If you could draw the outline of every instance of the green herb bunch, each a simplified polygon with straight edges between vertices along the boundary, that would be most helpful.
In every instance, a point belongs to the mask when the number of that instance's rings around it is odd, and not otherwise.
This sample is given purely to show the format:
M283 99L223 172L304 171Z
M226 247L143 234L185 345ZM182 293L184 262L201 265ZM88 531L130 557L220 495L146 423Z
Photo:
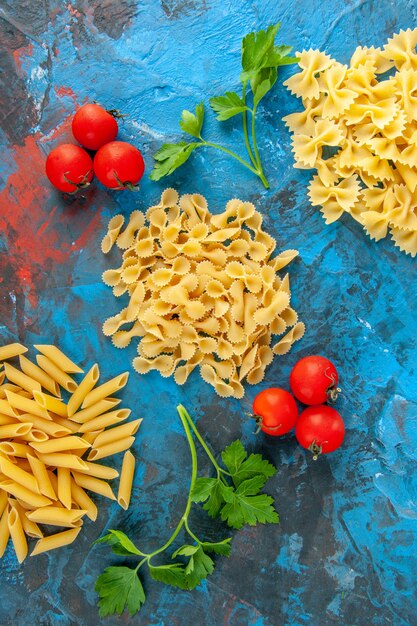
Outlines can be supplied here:
M242 71L240 75L241 93L234 91L228 91L223 95L212 97L209 104L216 113L218 121L225 121L237 115L242 115L244 138L249 161L225 147L206 140L202 136L205 110L203 101L195 107L195 113L183 109L179 125L183 131L199 141L190 142L166 143L153 155L156 162L150 176L151 180L158 180L170 174L187 161L193 152L199 147L211 147L227 153L260 178L267 189L269 185L263 171L257 143L255 122L258 105L264 96L272 89L277 79L277 67L297 62L296 58L288 56L293 48L285 45L275 45L275 38L280 27L280 22L257 32L253 32L245 36L242 42ZM252 106L250 106L248 95L250 87Z
M279 517L273 505L273 497L260 492L266 481L276 473L276 468L259 454L247 454L240 440L234 441L220 454L226 470L219 465L184 407L180 405L177 409L185 431L191 454L192 465L190 487L184 512L170 538L159 548L150 553L139 550L124 532L112 529L95 543L108 543L115 555L138 558L138 564L133 568L122 565L109 566L97 579L95 589L99 596L99 609L101 618L116 613L121 615L126 608L133 617L145 602L145 592L137 572L145 565L154 580L186 590L192 590L214 571L214 555L229 556L231 552L230 537L217 542L202 541L189 527L189 517L193 502L204 502L203 507L213 519L218 516L232 528L239 529L246 523L253 526L259 523L279 523ZM198 477L197 456L192 430L216 470L213 478ZM161 564L153 562L156 557L166 552L182 530L187 537L187 542L172 553L170 560Z

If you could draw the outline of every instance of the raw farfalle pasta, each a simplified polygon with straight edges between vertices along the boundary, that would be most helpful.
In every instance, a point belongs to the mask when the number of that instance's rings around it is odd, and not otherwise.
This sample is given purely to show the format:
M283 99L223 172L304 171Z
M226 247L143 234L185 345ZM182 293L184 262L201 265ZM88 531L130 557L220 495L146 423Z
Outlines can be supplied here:
M296 162L295 167L303 169L315 168L318 172L311 180L308 195L313 206L318 206L328 224L348 213L361 224L372 239L379 240L389 235L400 249L414 257L417 253L417 29L403 31L393 36L383 48L358 47L351 58L349 66L343 65L318 50L298 52L300 71L284 83L293 94L302 99L304 110L283 118L293 135L293 151Z
M138 210L132 213L124 231L120 232L114 244L124 251L121 267L104 271L103 281L112 288L116 296L128 293L128 305L103 323L103 331L119 349L126 347L134 338L138 338L138 355L133 362L134 369L142 375L156 369L163 377L174 376L176 383L183 385L192 371L199 366L201 377L213 387L220 396L241 398L244 394L243 381L254 385L262 379L275 354L285 354L304 332L304 325L290 306L289 274L281 278L276 274L298 255L296 250L287 250L271 258L276 246L275 240L262 229L262 217L253 204L235 199L229 201L221 214L212 215L203 196L196 194L179 197L174 189L166 189L158 204L149 208L145 218Z
M118 477L119 471L94 461L125 451L119 488L118 501L125 510L129 505L135 459L129 450L142 420L126 421L132 411L114 407L121 401L111 396L126 385L128 374L124 373L98 386L99 370L97 363L84 375L83 371L54 345L40 345L34 346L46 361L38 359L39 366L24 356L28 349L16 343L0 347L0 448L0 558L4 553L10 537L20 563L28 554L27 537L38 539L31 556L72 543L80 532L84 515L94 521L97 517L97 508L87 491L115 500L115 495L108 481ZM39 524L68 529L45 537ZM61 398L61 386L70 391L67 402ZM14 358L20 359L20 369L8 361ZM83 374L82 380L78 383L73 379L74 374ZM41 368L47 362L48 368Z

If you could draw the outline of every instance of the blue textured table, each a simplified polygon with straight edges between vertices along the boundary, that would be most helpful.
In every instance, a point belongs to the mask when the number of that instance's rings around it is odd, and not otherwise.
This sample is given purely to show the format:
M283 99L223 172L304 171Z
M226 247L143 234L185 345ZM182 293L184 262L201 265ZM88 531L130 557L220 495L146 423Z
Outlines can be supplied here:
M321 47L345 63L356 45L382 45L391 33L417 24L413 1L317 0L280 1L196 0L99 0L77 2L2 0L0 4L1 111L0 216L0 343L17 339L28 344L57 342L75 361L88 365L97 360L105 378L128 369L136 348L119 351L101 333L102 320L117 311L118 304L99 277L108 266L98 247L110 216L151 205L165 186L176 186L181 193L203 192L216 212L233 196L254 201L265 216L266 229L277 238L279 247L297 248L302 256L290 268L295 305L308 329L305 337L288 356L276 359L261 386L247 389L248 402L264 385L287 385L289 371L298 357L319 352L335 360L341 373L344 396L338 403L348 428L343 450L314 463L291 436L275 441L254 437L240 401L221 401L195 372L183 389L153 373L141 378L133 373L123 398L134 414L145 418L134 448L139 461L130 511L102 500L97 524L86 523L74 546L28 560L20 568L10 548L1 562L0 619L1 626L88 626L129 623L172 626L321 625L416 625L417 513L416 262L398 251L389 240L377 244L367 239L359 225L348 219L328 227L306 198L307 173L293 169L289 135L280 118L299 104L279 84L259 110L259 141L272 190L264 191L259 181L219 153L203 151L167 181L156 185L145 176L140 194L110 192L97 185L88 190L86 203L67 203L50 187L44 175L44 156L58 143L71 138L70 119L76 105L93 99L129 114L119 136L143 148L149 174L153 154L163 141L179 139L177 123L182 109L232 87L238 80L241 36L281 19L281 41L296 48ZM148 599L139 616L98 620L93 582L105 566L117 560L107 548L90 545L106 528L119 527L148 547L159 545L178 521L189 476L190 457L174 406L184 402L215 451L237 436L272 460L280 471L267 485L281 514L280 526L246 528L234 534L232 557L218 560L215 574L194 592L180 592L144 578ZM242 139L240 125L230 122L221 126L208 114L207 134L233 147ZM192 523L210 538L225 536L226 530L199 510ZM280 75L279 83L294 70L286 67Z

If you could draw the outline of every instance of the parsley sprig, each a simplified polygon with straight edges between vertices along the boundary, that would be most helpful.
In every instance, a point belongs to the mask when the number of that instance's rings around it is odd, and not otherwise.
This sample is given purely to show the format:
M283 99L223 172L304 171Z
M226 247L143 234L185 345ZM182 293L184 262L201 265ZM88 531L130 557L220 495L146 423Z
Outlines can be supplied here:
M194 113L184 109L179 124L182 130L199 141L190 142L166 143L153 155L156 162L150 176L152 180L158 180L163 177L169 175L186 162L196 149L202 147L211 147L227 153L260 178L267 189L269 185L264 174L257 143L255 120L258 106L263 97L272 89L277 79L277 67L295 63L298 59L288 56L293 48L285 45L275 45L275 39L281 23L277 23L257 32L253 32L245 36L242 41L242 50L241 95L235 91L228 91L223 95L212 97L209 104L216 114L219 121L224 121L238 115L242 115L244 138L249 162L228 148L203 139L202 134L205 110L203 101L197 105ZM252 106L249 105L248 92L249 88L252 95ZM248 115L252 116L249 126Z
M138 562L135 568L119 565L108 567L97 579L95 589L99 596L99 610L101 618L116 613L120 615L126 608L131 616L137 613L145 601L145 592L137 572L145 565L154 580L185 590L192 590L214 571L214 555L229 556L231 552L230 537L217 542L203 541L189 528L189 515L194 502L205 502L203 507L213 519L218 516L232 528L241 528L244 524L255 525L259 523L279 523L279 517L273 505L273 498L260 492L266 481L276 473L276 468L259 454L247 454L240 440L236 440L220 454L226 469L219 465L184 407L179 405L177 409L189 444L192 464L189 492L184 512L169 539L159 548L150 553L142 552L121 530L111 530L96 542L109 544L116 555L137 558ZM208 456L215 469L216 477L198 477L197 454L192 431ZM174 551L170 560L157 565L153 562L156 556L165 554L182 530L188 541Z

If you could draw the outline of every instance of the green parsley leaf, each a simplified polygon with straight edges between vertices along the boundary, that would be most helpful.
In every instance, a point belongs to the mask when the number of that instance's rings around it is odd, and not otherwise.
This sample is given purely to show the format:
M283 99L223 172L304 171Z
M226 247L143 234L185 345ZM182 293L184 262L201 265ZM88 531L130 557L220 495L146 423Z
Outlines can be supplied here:
M265 483L266 479L264 476L256 476L241 483L233 495L232 501L225 504L221 511L221 518L230 526L237 529L241 528L244 524L255 525L259 522L262 523L279 523L279 516L273 507L274 499L266 494L256 495Z
M246 458L247 454L241 441L240 440L236 440L228 446L225 449L221 454L222 459L227 468L231 474L235 474L239 468L241 464Z
M231 538L228 538L220 542L202 542L201 545L205 552L214 552L215 554L219 554L224 556L229 557L231 553L231 545L230 547Z
M185 576L185 571L183 565L179 563L175 563L171 564L166 564L158 566L149 566L149 572L153 579L166 584L183 589L188 589L188 585Z
M212 97L210 100L210 104L212 108L217 114L217 120L224 121L248 109L241 97L235 92L226 92L226 94L222 96Z
M250 78L249 74L256 72L264 66L264 62L274 45L275 38L280 27L280 23L268 27L266 31L262 30L250 33L243 38L242 43L242 67L244 71L241 77L242 82Z
M132 617L138 612L141 606L145 601L145 595L143 587L135 570L124 566L112 566L105 569L103 573L98 578L95 585L95 590L99 596L98 604L100 617L104 617L116 613L121 615L126 608Z
M183 131L197 138L201 139L201 132L204 120L204 104L205 103L201 102L195 106L195 114L194 114L187 110L182 111L181 121L178 123Z
M237 487L244 481L256 475L262 475L267 479L275 475L277 471L276 468L259 454L251 454L239 467L235 473L232 473L232 479L235 486Z
M233 488L224 484L219 478L198 478L196 481L192 497L194 502L199 502L206 501L203 507L208 513L210 517L214 518L218 515L221 508L224 503L230 501L233 493Z
M274 85L277 79L277 70L273 67L268 68L264 68L258 72L253 80L251 80L251 88L254 95L254 103L257 105L260 101L268 92Z
M209 497L217 482L217 478L197 478L195 482L194 488L192 494L192 502L202 502L206 501Z
M175 551L172 556L173 559L177 557L178 556L191 556L198 550L198 546L195 546L187 544L182 546Z
M150 179L156 181L163 177L171 174L179 167L188 160L189 157L199 144L195 143L180 142L176 144L165 144L155 153L154 158L156 162L150 175Z
M193 589L199 585L203 579L208 578L206 577L214 572L214 563L210 556L208 556L200 545L195 553L191 557L185 569L185 577L188 589Z
M121 531L117 530L109 530L109 534L102 537L94 542L98 544L102 543L106 543L110 544L113 552L118 555L126 556L134 554L135 555L141 555L141 553L136 547L126 534Z

